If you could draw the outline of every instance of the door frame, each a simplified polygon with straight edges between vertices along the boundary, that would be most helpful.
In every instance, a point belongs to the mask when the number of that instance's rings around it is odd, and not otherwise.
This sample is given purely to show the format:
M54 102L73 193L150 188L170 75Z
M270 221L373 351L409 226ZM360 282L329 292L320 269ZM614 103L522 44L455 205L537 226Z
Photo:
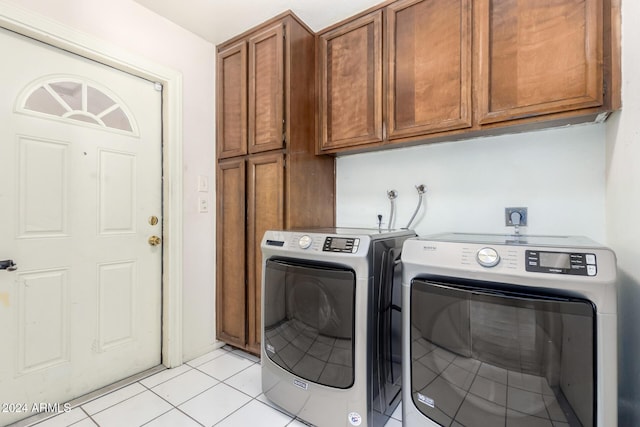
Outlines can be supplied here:
M4 3L0 0L0 27L34 39L142 78L162 84L162 146L163 162L162 166L164 181L162 191L163 203L162 312L161 328L162 332L161 360L163 365L169 368L181 365L183 361L182 332L183 235L183 158L182 141L183 137L182 106L183 95L182 86L182 74L178 71L152 62L109 43L24 9Z

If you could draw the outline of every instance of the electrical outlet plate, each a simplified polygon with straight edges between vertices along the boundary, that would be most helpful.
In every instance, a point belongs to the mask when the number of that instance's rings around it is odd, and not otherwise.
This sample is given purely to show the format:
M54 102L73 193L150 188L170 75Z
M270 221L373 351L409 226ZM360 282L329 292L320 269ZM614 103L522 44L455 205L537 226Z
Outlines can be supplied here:
M505 210L505 226L515 226L512 221L511 217L512 213L516 212L520 213L521 218L519 226L527 226L528 216L527 207L506 207Z
M200 198L198 199L199 211L201 213L208 213L209 211L209 206L208 199L206 198Z

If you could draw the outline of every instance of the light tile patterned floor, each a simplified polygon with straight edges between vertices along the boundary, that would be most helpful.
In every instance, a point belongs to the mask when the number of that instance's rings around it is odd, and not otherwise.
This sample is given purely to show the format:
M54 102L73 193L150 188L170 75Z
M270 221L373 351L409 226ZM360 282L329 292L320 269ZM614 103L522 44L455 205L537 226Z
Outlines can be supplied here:
M272 406L261 392L260 365L259 360L251 355L225 346L174 369L165 370L74 407L70 411L31 425L38 427L139 427L183 427L220 426L229 427L258 426L262 427L293 426L306 427L302 421ZM385 427L401 427L401 404Z

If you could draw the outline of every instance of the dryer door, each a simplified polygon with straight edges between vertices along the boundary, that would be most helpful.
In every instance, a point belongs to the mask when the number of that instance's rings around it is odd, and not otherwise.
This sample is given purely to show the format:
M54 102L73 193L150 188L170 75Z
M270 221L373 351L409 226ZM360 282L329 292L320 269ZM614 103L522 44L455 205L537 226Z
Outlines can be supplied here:
M345 267L326 264L310 264L289 260L270 260L266 261L263 302L263 320L264 330L263 343L267 356L282 368L303 379L330 387L347 388L354 383L353 357L354 353L355 272Z

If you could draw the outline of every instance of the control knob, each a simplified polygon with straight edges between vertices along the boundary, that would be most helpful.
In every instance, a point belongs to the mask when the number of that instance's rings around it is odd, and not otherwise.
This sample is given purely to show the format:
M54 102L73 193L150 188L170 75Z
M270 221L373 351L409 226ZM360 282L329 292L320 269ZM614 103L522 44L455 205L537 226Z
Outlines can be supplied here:
M298 244L301 249L307 249L311 246L312 242L312 238L308 235L304 235L299 239Z
M484 267L493 267L497 265L500 261L500 257L498 253L494 248L486 247L479 250L476 255L477 262Z

